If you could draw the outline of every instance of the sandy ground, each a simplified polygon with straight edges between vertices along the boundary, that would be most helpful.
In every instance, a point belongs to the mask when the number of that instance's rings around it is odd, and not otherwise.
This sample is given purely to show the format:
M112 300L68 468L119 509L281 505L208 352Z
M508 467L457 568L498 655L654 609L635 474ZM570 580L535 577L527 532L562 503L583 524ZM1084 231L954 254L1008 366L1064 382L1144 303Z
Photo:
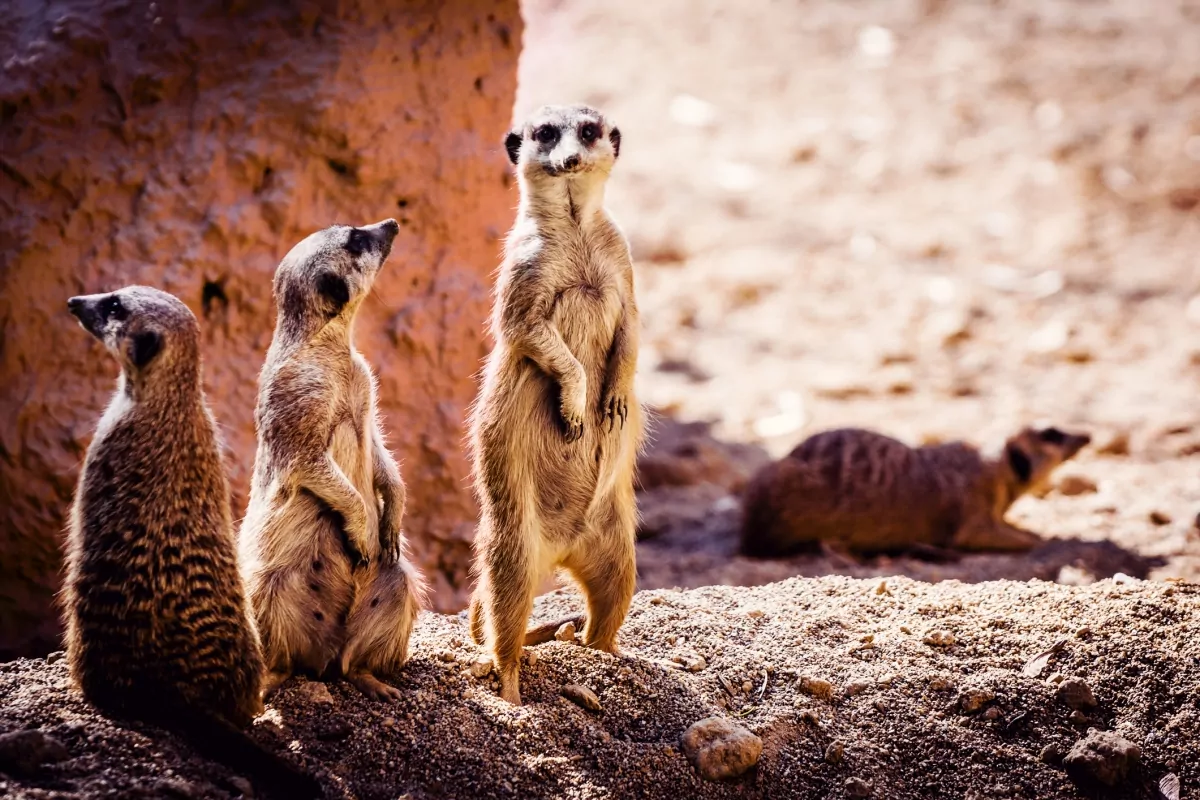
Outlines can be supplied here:
M903 578L866 581L834 576L754 588L714 587L683 592L641 592L622 634L622 659L562 641L528 649L521 676L525 706L514 708L497 699L493 679L471 677L468 666L478 657L462 618L424 614L414 634L415 655L398 682L404 696L394 703L369 702L344 683L325 686L295 680L284 686L254 734L270 746L290 749L339 798L743 798L1158 798L1154 786L1172 772L1191 798L1200 782L1194 743L1200 739L1200 592L1187 585L1105 581L1077 589L1046 583L923 584ZM237 797L246 785L156 731L130 729L96 715L67 685L64 661L20 660L0 666L0 733L33 727L59 740L66 752L24 776L15 776L0 747L0 794L13 798ZM712 715L724 716L760 736L764 746L756 768L730 783L702 782L681 751L680 737L692 723ZM1091 728L1110 731L1140 748L1141 757L1126 780L1103 792L1070 775L1059 762ZM1058 693L1064 678L1082 679L1094 694L1097 707L1076 714ZM540 600L536 615L548 620L581 608L578 597L560 592ZM601 710L589 712L559 696L565 684L582 684L596 694ZM1057 653L1035 669L1026 664L1058 643ZM674 660L694 665L692 672L670 666Z
M1044 421L1087 429L1102 443L1127 437L1128 454L1103 455L1092 449L1063 471L1094 479L1097 493L1021 500L1010 519L1052 538L1110 541L1133 555L1162 559L1151 575L1200 577L1200 542L1193 524L1200 507L1200 412L1194 399L1200 380L1200 210L1200 5L1163 0L940 2L750 2L529 0L517 114L544 102L587 101L611 113L623 129L622 157L610 184L609 205L634 243L644 333L639 388L644 399L687 420L709 420L718 438L759 444L777 456L817 429L846 425L872 427L912 443L957 437L993 447L1023 424ZM673 568L701 534L690 540L642 547L642 587L773 580L785 575L856 570L820 559L777 566ZM903 561L862 566L870 572L898 571L925 578L1021 576L1001 564L948 572ZM1086 564L1066 578L1088 581ZM718 530L713 553L729 551Z

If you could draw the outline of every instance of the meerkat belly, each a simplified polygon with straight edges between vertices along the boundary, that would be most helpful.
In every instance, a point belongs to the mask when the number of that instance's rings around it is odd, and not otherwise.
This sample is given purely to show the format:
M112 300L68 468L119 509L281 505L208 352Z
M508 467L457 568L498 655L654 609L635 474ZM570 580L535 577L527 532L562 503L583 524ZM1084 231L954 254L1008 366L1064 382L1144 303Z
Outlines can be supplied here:
M377 496L374 487L373 459L371 450L372 444L369 431L363 421L346 418L335 425L330 442L330 451L335 462L358 491L368 507L368 515L373 529L377 521L379 512Z
M552 321L572 353L584 367L589 383L588 389L589 399L600 392L616 328L620 317L622 302L619 289L615 282L607 277L589 276L585 275L558 293L552 317Z

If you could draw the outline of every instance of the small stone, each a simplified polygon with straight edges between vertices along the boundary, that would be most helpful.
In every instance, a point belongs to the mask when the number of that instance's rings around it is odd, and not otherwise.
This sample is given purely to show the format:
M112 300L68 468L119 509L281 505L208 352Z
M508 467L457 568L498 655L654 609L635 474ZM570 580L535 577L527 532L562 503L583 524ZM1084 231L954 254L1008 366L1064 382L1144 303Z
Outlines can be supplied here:
M1039 760L1043 763L1050 765L1055 765L1060 764L1064 756L1062 748L1058 743L1051 743L1043 747L1039 755Z
M743 681L741 688L744 693L750 693L753 689L753 683L748 680Z
M1066 678L1059 685L1056 692L1056 698L1074 709L1087 710L1096 708L1097 702L1089 685L1081 679L1075 678Z
M955 635L947 631L935 630L930 632L925 636L923 641L927 645L935 647L949 647L954 645L957 641Z
M666 601L660 596L655 596L650 598L650 604L655 605L661 605Z
M824 759L827 763L836 765L842 761L844 754L844 746L842 742L835 740L828 745L824 754Z
M878 698L872 703L876 710L882 713L888 712L890 708L886 700L882 698Z
M707 666L707 662L702 656L692 653L688 653L673 657L672 661L682 666L682 668L689 672L698 672L702 670Z
M761 618L765 616L765 612L761 610L757 609L753 609L747 612L747 616L753 619Z
M55 663L61 660L65 657L65 651L53 651L45 656L47 664Z
M870 796L871 792L871 785L867 782L858 778L850 778L845 781L844 787L847 796L854 798L865 798Z
M990 721L994 721L1000 718L1002 714L1001 710L995 706L991 706L984 711L983 718Z
M1082 711L1077 709L1071 712L1068 716L1068 722L1074 726L1082 728L1088 726L1090 722L1089 718Z
M529 666L533 666L537 664L538 658L537 652L533 650L529 650L524 653L524 660Z
M1152 510L1148 516L1149 521L1156 526L1164 526L1170 524L1172 521L1172 517L1166 513L1159 510Z
M36 773L45 764L60 762L71 756L61 741L38 730L28 729L13 731L0 735L0 771L16 775L30 775Z
M1140 760L1141 750L1137 745L1113 733L1092 729L1070 749L1063 761L1069 773L1078 780L1091 781L1110 787L1115 786L1123 781Z
M740 776L756 764L762 752L762 740L750 731L724 718L711 717L695 723L686 730L681 739L682 750L703 779L713 781Z
M846 685L843 691L844 695L848 697L852 697L860 694L870 688L870 684L859 681L855 681Z
M438 658L442 661L447 663L456 661L456 657L454 653L447 650L443 650L438 653Z
M388 716L389 717L384 717L381 721L382 726L388 728L394 727L398 723L394 717Z
M576 627L573 621L569 621L560 625L555 634L555 640L565 642L574 642L576 633Z
M294 687L294 693L301 699L309 703L316 705L332 705L334 700L328 688L325 683L318 681L306 681Z
M1086 476L1078 474L1069 474L1063 476L1058 480L1057 487L1059 494L1066 496L1077 496L1087 494L1093 494L1098 491L1098 487L1095 481Z
M1181 794L1181 787L1180 780L1176 774L1172 773L1168 773L1161 778L1158 785L1159 792L1163 800L1180 800Z
M587 710L597 712L601 711L601 705L599 700L593 691L584 686L577 684L569 684L563 686L560 693L566 698Z
M929 679L929 688L933 691L944 691L952 688L953 682L945 676L935 675Z
M828 700L832 699L834 692L834 687L829 681L819 678L815 678L808 676L801 676L796 685L799 690L814 697L824 700Z
M492 658L481 657L476 659L469 665L468 670L473 677L482 679L488 676L492 672L494 664Z
M665 638L666 643L671 646L675 645L678 640L677 635L673 634L668 634Z
M881 595L892 596L892 593L888 585L886 580L881 580L876 586L874 593L877 595Z
M979 711L983 706L995 699L995 694L991 689L984 687L965 688L959 695L959 705L962 711L969 714Z
M805 709L799 716L799 721L803 723L809 723L815 725L820 725L820 717L813 709Z
M1092 633L1092 631L1090 627L1085 626L1080 628L1075 632L1074 636L1078 639L1084 639L1090 637Z

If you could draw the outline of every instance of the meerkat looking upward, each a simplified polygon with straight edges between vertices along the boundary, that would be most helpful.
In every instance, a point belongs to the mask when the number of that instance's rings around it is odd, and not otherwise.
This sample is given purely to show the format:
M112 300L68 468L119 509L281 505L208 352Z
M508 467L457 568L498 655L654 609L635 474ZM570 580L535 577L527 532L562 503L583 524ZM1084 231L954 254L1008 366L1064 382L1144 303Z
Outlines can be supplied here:
M278 311L275 333L261 374L256 415L258 443L249 504L239 541L243 573L270 669L268 693L298 669L319 676L340 673L366 695L378 699L398 698L400 692L379 679L395 674L406 660L409 636L424 593L422 579L406 558L401 526L406 496L398 466L387 449L377 410L374 374L352 343L352 322L390 251L399 226L391 219L359 228L337 225L308 236L287 254L276 271L274 290Z
M262 711L263 658L238 573L228 490L215 425L202 393L198 322L178 298L151 288L134 286L110 293L70 298L68 308L86 330L103 342L122 367L119 385L89 446L71 513L62 598L66 617L66 645L71 675L91 703L109 714L145 720L182 733L201 752L249 774L286 797L317 797L322 793L316 782L239 731Z
M522 197L496 284L492 331L496 344L488 358L470 424L475 481L482 514L475 542L477 586L469 611L473 638L491 645L505 700L519 704L519 660L536 585L549 571L562 566L579 581L588 601L583 639L591 647L616 653L618 632L628 610L636 582L634 467L643 429L642 411L633 393L639 329L629 244L603 206L605 184L620 151L620 131L597 110L577 105L544 107L505 139L506 150L517 172Z

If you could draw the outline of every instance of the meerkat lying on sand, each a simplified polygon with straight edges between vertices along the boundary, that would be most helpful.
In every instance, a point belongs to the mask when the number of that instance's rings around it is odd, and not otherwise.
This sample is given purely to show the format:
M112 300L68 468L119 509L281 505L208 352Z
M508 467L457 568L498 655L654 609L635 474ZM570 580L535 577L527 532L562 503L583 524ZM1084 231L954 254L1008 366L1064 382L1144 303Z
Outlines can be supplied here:
M407 560L401 528L406 492L396 463L387 449L377 413L375 379L368 364L352 345L353 320L391 248L399 226L393 219L360 228L338 225L308 236L286 255L274 276L278 319L260 381L256 418L258 444L249 505L239 539L243 573L269 666L268 693L298 669L316 675L341 674L366 695L378 699L399 697L399 691L380 680L397 672L406 659L410 632L424 595L422 578Z
M518 672L522 644L547 640L551 626L525 633L538 580L560 566L579 580L588 601L583 637L586 645L612 653L634 591L636 508L632 475L642 436L643 416L633 392L639 329L629 244L603 206L605 183L619 153L621 133L599 112L585 106L543 107L506 139L506 150L517 171L522 198L497 282L492 328L496 344L488 358L470 425L475 479L482 517L475 542L478 583L469 611L472 637L492 649L505 700L520 703Z
M745 554L765 557L785 554L822 542L855 551L894 551L922 545L970 550L1024 550L1038 545L1040 537L1005 523L1004 514L1021 495L1044 486L1053 470L1091 442L1087 434L1066 433L1056 428L1025 429L1009 439L998 459L985 458L976 448L961 442L914 448L886 436L862 429L839 429L816 434L799 445L788 456L763 468L749 483L743 495L744 512L741 545Z
M105 713L147 721L182 734L198 751L245 773L281 797L320 797L317 782L240 731L262 712L263 657L238 572L228 488L215 425L202 391L198 324L189 309L177 298L152 288L134 286L110 293L70 298L67 307L85 329L104 343L122 368L120 382L89 447L72 507L66 550L66 577L62 593L69 671L87 699Z

